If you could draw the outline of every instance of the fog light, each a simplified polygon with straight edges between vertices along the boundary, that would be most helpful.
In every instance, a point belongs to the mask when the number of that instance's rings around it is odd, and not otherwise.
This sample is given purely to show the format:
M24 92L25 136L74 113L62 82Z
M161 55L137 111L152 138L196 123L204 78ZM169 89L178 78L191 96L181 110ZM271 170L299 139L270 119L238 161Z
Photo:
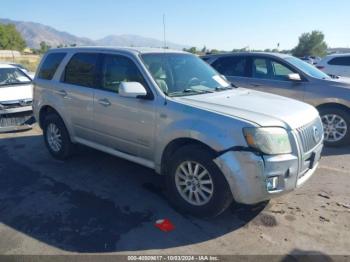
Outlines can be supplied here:
M270 191L276 190L278 186L278 176L274 176L276 177L268 177L266 181L267 190Z

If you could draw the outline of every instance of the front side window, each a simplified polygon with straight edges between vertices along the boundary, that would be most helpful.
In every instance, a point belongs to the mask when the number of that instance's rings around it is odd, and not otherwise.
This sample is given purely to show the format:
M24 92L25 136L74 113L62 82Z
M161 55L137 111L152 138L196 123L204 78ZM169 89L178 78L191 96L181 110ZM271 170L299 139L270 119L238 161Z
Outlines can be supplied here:
M126 57L118 55L105 55L103 60L101 80L101 88L110 91L118 93L119 87L122 82L138 82L145 86L146 84L143 77L141 73L133 61Z
M65 72L64 82L70 84L88 87L93 87L95 84L96 66L97 62L98 54L92 53L78 53L73 56L69 62L66 67Z
M242 77L246 76L246 58L244 57L234 56L232 57L222 57L217 59L212 65L218 72L226 76L238 76Z
M337 57L332 59L327 63L331 65L346 66L350 66L350 56L344 56L342 57Z
M0 87L3 86L13 85L26 84L31 83L31 79L23 73L20 69L16 68L12 68L8 67L10 68L0 68Z
M276 61L271 61L272 77L273 79L278 80L282 80L286 81L289 80L288 75L291 74L296 73L284 65Z
M52 54L48 54L40 69L38 74L38 78L47 80L51 80L53 77L58 67L62 61L66 54L64 53L50 53Z
M214 69L201 59L193 55L177 53L151 53L149 54L143 54L141 57L150 73L161 90L166 94L170 96L176 96L193 95L203 93L215 92L220 90L230 88L229 83L220 76Z
M252 69L252 76L255 78L284 81L289 81L288 75L296 72L291 69L291 68L275 60L267 58L255 58L254 60L253 58Z

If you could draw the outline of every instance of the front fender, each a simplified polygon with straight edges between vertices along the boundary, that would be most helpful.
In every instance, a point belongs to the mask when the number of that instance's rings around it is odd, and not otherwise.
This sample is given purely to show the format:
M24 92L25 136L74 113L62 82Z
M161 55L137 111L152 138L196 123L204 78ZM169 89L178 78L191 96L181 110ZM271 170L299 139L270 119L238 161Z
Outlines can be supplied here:
M245 142L243 138L242 132L237 132L236 137L233 131L221 127L225 125L220 126L212 124L208 121L197 119L186 119L171 124L166 126L159 134L157 138L157 144L155 158L156 168L160 173L160 167L163 153L168 144L177 139L186 138L195 140L204 144L213 149L214 151L219 152L227 149L233 146L245 146Z

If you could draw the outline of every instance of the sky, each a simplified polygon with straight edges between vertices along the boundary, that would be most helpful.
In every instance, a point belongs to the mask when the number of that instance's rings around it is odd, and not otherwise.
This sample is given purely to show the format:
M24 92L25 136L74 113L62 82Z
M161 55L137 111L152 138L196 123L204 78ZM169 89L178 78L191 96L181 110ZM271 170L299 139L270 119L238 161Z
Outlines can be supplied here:
M319 30L325 34L327 44L331 47L350 47L350 0L344 0L245 0L112 0L61 0L57 1L43 0L0 0L0 18L7 18L16 20L37 22L51 26L60 31L66 31L75 35L97 39L113 34L134 34L152 38L163 39L163 13L166 18L166 37L167 41L191 46L213 48L223 50L229 50L246 47L253 49L275 48L280 42L280 49L289 49L297 45L299 36L304 32Z

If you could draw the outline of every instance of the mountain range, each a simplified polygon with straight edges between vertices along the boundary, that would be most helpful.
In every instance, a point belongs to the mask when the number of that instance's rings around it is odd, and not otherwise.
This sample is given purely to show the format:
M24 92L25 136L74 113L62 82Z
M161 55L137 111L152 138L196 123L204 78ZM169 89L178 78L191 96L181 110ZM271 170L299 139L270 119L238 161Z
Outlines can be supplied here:
M45 41L49 46L56 47L59 45L70 45L74 44L78 46L119 46L124 47L128 46L143 47L163 47L163 41L157 39L130 34L116 35L109 35L101 39L93 40L86 37L79 37L67 32L57 30L52 27L38 23L32 22L17 21L13 20L0 18L0 24L14 24L26 42L28 47L33 48L40 48L40 42ZM178 44L170 42L167 42L167 46L172 49L179 49L188 48L187 45Z

